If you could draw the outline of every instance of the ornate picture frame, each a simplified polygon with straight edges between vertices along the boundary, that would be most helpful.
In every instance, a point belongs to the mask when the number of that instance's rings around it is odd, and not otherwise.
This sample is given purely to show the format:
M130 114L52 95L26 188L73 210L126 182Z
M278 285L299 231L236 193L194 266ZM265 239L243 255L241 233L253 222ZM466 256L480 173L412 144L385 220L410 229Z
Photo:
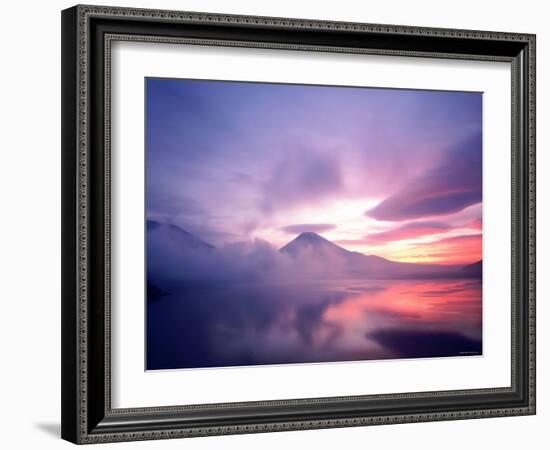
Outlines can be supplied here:
M295 19L212 14L78 5L62 12L62 438L78 444L168 438L463 419L535 414L535 35L524 34ZM112 404L112 373L111 336L115 325L111 321L111 181L115 174L111 173L111 47L117 41L208 46L288 50L427 58L507 62L511 67L511 245L511 385L473 389L445 390L348 396L334 392L334 396L182 405L114 408Z

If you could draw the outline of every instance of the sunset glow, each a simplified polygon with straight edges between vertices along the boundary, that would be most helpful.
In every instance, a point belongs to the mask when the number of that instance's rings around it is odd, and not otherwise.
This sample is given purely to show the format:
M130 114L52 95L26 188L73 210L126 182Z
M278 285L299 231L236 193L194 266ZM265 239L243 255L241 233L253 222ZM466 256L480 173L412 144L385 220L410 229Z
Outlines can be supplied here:
M150 78L146 80L147 341L146 366L148 370L433 357L472 356L482 355L482 93L456 92Z
M310 87L286 85L148 79L148 131L148 217L176 224L216 246L261 238L279 249L302 231L313 231L351 251L379 255L395 261L453 263L475 262L481 258L481 94L377 89ZM182 158L186 160L185 165L173 164Z

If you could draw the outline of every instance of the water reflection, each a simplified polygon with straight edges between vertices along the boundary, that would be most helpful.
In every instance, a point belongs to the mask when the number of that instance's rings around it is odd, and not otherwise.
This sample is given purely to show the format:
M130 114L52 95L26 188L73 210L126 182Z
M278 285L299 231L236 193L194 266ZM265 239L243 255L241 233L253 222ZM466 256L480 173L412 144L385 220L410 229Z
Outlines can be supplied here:
M147 369L188 368L381 359L481 354L481 281L471 279L433 280L368 280L345 279L285 285L220 283L176 286L147 306Z

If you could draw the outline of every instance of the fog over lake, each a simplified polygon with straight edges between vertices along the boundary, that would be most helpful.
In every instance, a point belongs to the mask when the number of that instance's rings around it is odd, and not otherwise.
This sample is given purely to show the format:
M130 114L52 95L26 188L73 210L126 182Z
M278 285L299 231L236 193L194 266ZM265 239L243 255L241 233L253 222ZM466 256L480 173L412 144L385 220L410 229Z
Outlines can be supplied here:
M292 284L284 285L220 283L216 285L187 285L148 304L147 313L148 368L182 368L334 361L451 356L481 353L481 283L477 280L376 280L345 279L336 281L313 281L307 284Z
M276 249L265 242L253 242L217 249L175 226L149 221L148 226L147 369L192 368L297 363L474 355L481 353L481 278L462 267L404 264L347 251L314 233L303 233L282 249Z

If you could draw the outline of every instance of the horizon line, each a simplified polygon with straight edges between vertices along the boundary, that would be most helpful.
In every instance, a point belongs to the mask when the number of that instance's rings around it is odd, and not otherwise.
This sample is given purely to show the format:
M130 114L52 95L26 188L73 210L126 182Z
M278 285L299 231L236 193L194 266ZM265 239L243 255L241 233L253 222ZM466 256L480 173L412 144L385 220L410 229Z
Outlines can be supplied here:
M466 266L478 263L483 261L483 257L470 262L459 263L425 262L418 262L402 261L396 260L370 253L365 253L354 250L351 250L323 236L319 233L312 231L302 231L296 235L283 245L280 247L265 239L256 237L252 239L237 241L233 243L253 242L255 240L259 240L267 243L278 251L280 251L287 246L303 235L314 235L335 246L351 253L359 254L365 256L371 256L383 259L391 262L403 264L428 265L453 266ZM163 222L156 219L146 218L146 222L150 221L160 223L169 226L175 227L186 233L199 239L208 245L214 248L221 248L215 246L206 240L191 233L179 225L173 223ZM222 246L228 245L227 243Z

